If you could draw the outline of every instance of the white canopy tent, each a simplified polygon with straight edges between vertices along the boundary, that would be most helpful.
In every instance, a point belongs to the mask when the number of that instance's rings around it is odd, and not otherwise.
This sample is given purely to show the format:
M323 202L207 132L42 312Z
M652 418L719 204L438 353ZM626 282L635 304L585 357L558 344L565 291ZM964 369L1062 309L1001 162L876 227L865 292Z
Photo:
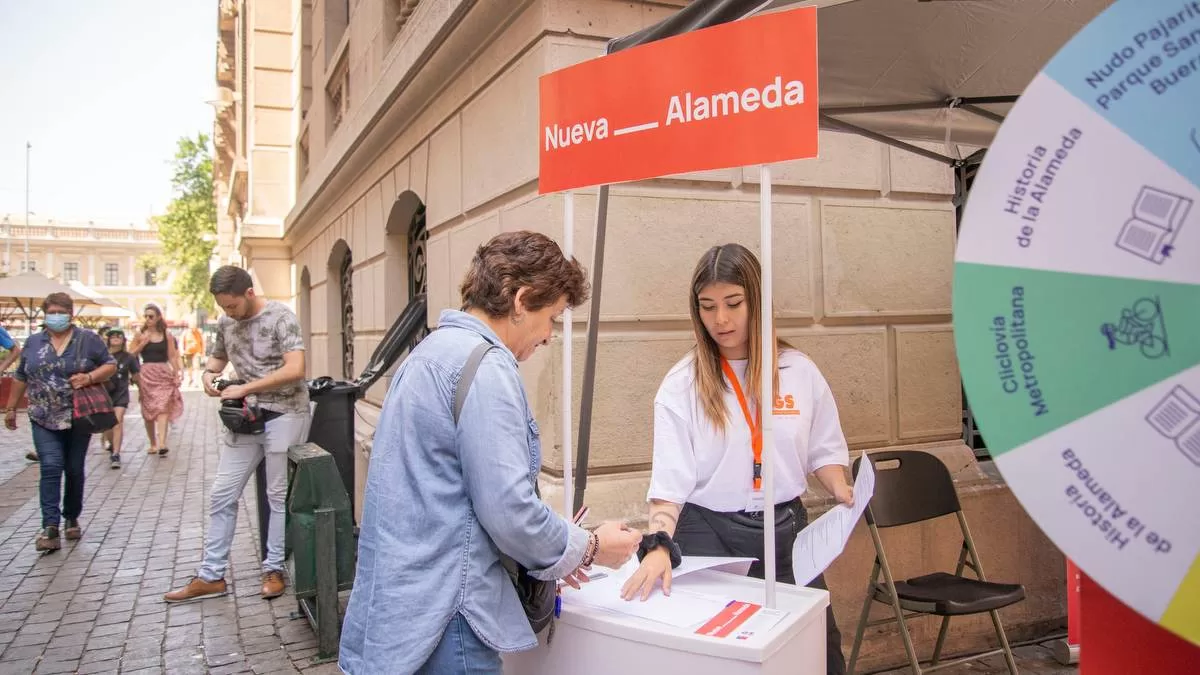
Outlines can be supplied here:
M1113 2L1104 0L696 0L674 15L637 33L609 42L608 53L761 13L808 7L818 7L819 94L821 127L859 134L946 164L956 169L956 205L961 209L972 170L982 160L982 151L963 159L959 147L986 148L1013 102L1051 58L1077 32ZM564 451L564 482L566 507L575 512L583 505L587 477L609 187L601 185L597 205L592 286L576 457ZM762 243L764 304L771 304L770 169L761 168ZM563 448L570 447L572 435L571 317L564 317L563 392ZM763 476L768 498L764 520L773 523L771 440L765 439ZM773 605L774 537L766 537L765 547L768 607ZM564 222L573 222L573 198L566 192ZM566 226L563 248L572 255L571 228ZM917 146L913 141L940 141L939 149ZM764 436L771 436L769 415L763 421ZM764 373L762 382L771 383L770 373Z

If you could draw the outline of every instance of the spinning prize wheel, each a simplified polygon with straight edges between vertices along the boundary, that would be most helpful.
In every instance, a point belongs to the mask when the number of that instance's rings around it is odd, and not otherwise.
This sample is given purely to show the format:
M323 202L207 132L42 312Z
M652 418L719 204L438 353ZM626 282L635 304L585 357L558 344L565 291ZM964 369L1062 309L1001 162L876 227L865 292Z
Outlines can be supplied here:
M1047 535L1091 577L1135 611L1200 646L1200 362L1200 3L1123 0L1110 7L1070 41L1029 85L997 134L972 189L957 249L953 307L956 342L965 388L985 440L1013 492Z

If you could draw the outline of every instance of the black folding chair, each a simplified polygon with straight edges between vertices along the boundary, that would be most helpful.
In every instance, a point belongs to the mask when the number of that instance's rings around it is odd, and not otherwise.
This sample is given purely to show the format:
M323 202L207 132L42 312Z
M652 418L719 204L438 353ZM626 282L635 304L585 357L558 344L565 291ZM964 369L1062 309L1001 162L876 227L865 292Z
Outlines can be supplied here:
M897 622L914 675L929 672L1000 653L1004 654L1010 674L1016 675L1018 670L997 610L1023 600L1026 594L1022 585L987 582L948 469L933 455L917 451L875 451L868 456L875 466L876 482L875 493L864 515L877 553L850 659L849 674L853 674L866 627ZM963 540L955 574L938 572L901 581L894 580L878 529L916 523L953 513L957 516ZM1001 647L987 653L939 663L951 617L982 613L990 613ZM905 622L906 618L922 615L942 616L941 626L931 660L923 671ZM895 617L868 622L872 601L892 606ZM963 576L964 569L970 567L975 578ZM853 470L857 476L861 457L855 460ZM883 583L878 582L882 570Z

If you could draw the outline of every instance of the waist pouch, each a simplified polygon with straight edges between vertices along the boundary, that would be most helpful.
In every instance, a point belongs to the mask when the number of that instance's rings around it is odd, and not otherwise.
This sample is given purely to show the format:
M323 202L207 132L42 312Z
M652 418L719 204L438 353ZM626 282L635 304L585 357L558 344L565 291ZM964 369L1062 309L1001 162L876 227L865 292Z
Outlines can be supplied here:
M242 401L234 401L224 401L219 411L219 415L222 422L230 431L236 434L256 435L264 433L266 423L279 417L284 413L260 408L256 405L251 406Z

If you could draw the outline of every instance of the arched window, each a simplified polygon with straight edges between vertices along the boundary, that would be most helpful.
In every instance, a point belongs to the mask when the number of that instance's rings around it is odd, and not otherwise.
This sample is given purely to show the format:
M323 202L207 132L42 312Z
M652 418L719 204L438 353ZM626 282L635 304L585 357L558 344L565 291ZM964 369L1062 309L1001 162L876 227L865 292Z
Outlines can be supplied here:
M428 237L425 218L425 205L413 191L405 191L398 196L391 207L385 227L386 243L385 286L390 289L407 288L407 293L391 293L385 299L385 313L389 321L394 321L416 296L427 293L427 284L426 253ZM415 336L410 348L422 339L429 331L423 330Z

